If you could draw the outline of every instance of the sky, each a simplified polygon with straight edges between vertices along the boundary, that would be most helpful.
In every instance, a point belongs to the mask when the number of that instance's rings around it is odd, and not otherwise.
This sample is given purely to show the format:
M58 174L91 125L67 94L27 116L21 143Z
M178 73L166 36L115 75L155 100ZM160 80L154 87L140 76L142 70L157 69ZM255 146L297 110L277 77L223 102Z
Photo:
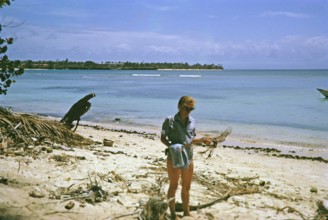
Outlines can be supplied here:
M68 60L72 61L117 62L180 62L192 64L221 64L226 69L328 69L328 0L51 0L15 0L8 6L0 9L0 22L3 26L1 37L14 37L15 41L10 47L7 53L11 60Z

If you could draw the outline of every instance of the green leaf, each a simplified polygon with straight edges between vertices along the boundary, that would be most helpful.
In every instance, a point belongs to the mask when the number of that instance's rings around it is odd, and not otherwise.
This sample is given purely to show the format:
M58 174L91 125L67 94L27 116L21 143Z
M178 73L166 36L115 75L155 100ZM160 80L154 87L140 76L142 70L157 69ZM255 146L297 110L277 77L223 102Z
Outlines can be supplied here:
M0 47L0 53L6 53L8 48L6 47L8 46L2 46L4 47Z
M11 38L7 38L6 40L8 44L13 44L13 40L14 41L12 37Z

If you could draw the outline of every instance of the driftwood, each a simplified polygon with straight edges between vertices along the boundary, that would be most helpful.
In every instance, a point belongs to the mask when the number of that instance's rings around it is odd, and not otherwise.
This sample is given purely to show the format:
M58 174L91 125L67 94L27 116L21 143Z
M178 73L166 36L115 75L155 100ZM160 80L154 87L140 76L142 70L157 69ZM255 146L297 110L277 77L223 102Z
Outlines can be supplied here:
M61 120L60 122L64 123L66 126L70 128L70 129L74 127L73 122L76 121L77 121L76 125L73 131L75 131L77 128L78 127L81 116L85 114L91 107L91 103L88 101L92 98L96 96L95 93L90 93L92 94L87 95L74 104L64 116Z
M193 144L196 145L204 145L208 146L217 147L217 144L225 141L227 136L230 134L231 134L232 130L231 129L227 129L225 130L217 136L215 137L206 137L195 139L193 140Z
M198 139L194 139L192 143L195 145L204 146L205 146L208 148L204 151L199 153L204 154L209 151L207 158L206 159L212 156L213 152L213 151L218 145L220 143L225 141L227 136L230 134L231 134L232 130L231 129L227 129L225 130L217 136L213 137L203 137Z
M259 193L260 191L259 189L255 188L251 188L249 189L231 189L220 198L217 199L208 203L196 205L190 205L189 207L191 211L197 211L197 210L209 207L219 202L228 200L231 196L242 195L248 194ZM183 204L181 203L176 203L176 211L178 212L182 212L183 210Z
M189 205L190 211L197 211L197 210L209 207L221 201L225 201L229 199L231 195L231 190L232 192L231 188L224 196L213 201L205 204L195 205ZM178 212L182 212L183 210L183 204L181 203L176 203L175 208L177 213Z

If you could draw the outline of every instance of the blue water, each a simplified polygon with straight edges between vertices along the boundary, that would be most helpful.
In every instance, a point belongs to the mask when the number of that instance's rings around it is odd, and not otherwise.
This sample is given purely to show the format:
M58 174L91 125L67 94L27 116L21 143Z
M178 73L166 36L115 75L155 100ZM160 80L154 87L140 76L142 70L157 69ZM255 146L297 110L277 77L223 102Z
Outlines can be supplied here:
M264 139L274 138L286 141L296 139L311 143L328 143L328 101L315 88L328 88L328 70L240 70L206 71L128 71L66 70L26 70L24 75L16 79L16 83L10 88L7 95L0 96L1 106L11 107L16 111L21 111L41 114L58 117L62 117L75 102L89 93L96 93L96 97L91 99L92 107L82 118L83 121L112 124L115 118L121 118L121 124L137 125L143 127L151 127L158 130L166 116L175 114L177 110L177 101L183 95L191 95L197 100L196 109L192 114L196 119L199 132L217 132L229 127L233 130L233 134L249 137L255 136Z

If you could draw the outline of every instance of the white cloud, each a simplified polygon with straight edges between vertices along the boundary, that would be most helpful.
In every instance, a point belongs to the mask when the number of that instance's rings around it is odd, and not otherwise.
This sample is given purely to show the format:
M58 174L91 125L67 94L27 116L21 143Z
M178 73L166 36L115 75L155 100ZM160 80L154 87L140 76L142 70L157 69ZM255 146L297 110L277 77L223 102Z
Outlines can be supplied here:
M145 6L152 10L156 11L163 12L174 10L174 7L170 6L163 5L153 4L148 4Z
M124 51L131 51L132 49L130 45L126 43L122 43L115 46L119 49L122 49Z
M261 14L261 16L270 17L275 17L280 16L284 17L297 18L308 18L311 16L304 14L291 12L285 11L266 11Z
M328 37L324 36L300 37L302 36L287 36L278 40L246 41L221 41L209 40L205 38L173 35L168 35L151 32L117 32L102 30L92 30L82 31L72 30L68 31L64 30L41 29L36 27L28 27L24 26L24 29L19 28L20 32L16 34L18 40L9 48L11 59L54 60L59 59L105 61L138 61L151 62L156 61L200 63L222 63L227 62L237 64L241 62L256 65L260 65L263 63L274 63L278 65L284 63L296 68L301 64L306 64L320 68L328 68L326 60L328 60Z
M174 48L171 46L172 47L168 46L160 46L154 45L150 45L148 46L149 52L161 53L166 54L176 54L178 52L177 48Z
M47 11L47 16L53 16L60 17L77 18L85 18L90 17L96 15L96 14L89 13L91 12L89 11L82 10L76 9L65 9L67 8L60 9L56 8L58 9L52 9L54 10Z

